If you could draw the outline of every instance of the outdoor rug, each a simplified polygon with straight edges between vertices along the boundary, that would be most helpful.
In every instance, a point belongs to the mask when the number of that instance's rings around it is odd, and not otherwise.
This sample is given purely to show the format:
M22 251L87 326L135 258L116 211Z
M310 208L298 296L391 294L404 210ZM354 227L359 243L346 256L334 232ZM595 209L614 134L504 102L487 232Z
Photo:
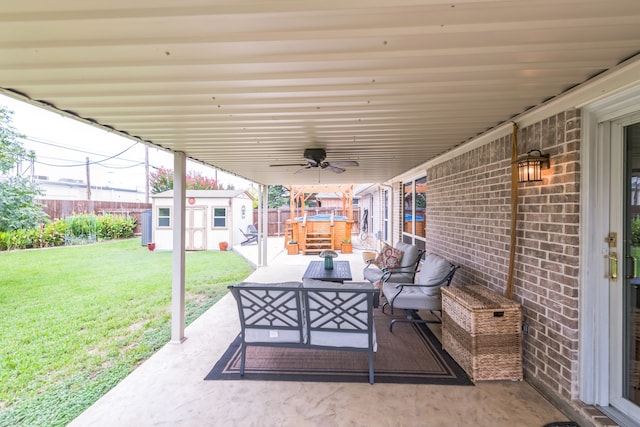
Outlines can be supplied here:
M205 378L205 380L263 380L286 381L331 382L359 382L368 383L368 354L360 352L251 346L247 348L245 374L242 378L239 373L240 361L240 336L238 336ZM425 324L396 323L393 332L389 332L390 316L377 309L374 316L378 346L374 361L375 383L462 385L472 385L471 380L455 361L442 349L442 345ZM397 310L395 318L400 317L401 310Z

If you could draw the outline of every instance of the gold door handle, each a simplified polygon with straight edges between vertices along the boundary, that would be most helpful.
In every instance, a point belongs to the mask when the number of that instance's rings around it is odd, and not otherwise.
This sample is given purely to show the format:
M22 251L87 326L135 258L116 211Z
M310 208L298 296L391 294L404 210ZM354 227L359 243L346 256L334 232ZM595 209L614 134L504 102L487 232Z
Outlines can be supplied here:
M624 258L626 258L630 261L631 267L631 273L632 274L624 276L628 279L632 279L636 277L636 261L635 257L631 256L627 256Z
M618 262L617 253L612 253L609 255L610 269L610 278L614 280L617 279Z

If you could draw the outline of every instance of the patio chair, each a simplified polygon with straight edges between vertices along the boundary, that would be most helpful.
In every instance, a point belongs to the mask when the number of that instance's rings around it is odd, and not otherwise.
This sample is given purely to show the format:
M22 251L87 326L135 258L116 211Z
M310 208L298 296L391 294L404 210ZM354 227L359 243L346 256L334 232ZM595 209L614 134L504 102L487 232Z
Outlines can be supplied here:
M247 232L245 233L241 228L240 230L243 235L245 239L242 243L241 241L241 246L247 245L251 243L255 243L257 244L258 235L258 231L254 225L250 223L247 227Z
M441 286L449 286L455 273L460 266L454 264L435 254L430 254L423 261L414 283L402 283L384 282L382 286L382 292L387 301L382 306L383 314L386 306L390 306L392 315L395 308L404 309L407 314L407 319L395 319L390 322L390 332L395 322L426 323L442 323L442 313ZM437 320L425 320L415 315L418 310L429 311ZM435 312L441 312L438 316Z
M382 250L380 255L374 259L370 259L366 261L366 266L363 271L364 278L372 283L377 284L383 281L397 283L409 283L413 282L421 259L425 251L416 246L398 241L393 249L402 252L399 264L397 266L389 267L384 264L383 255L389 250L388 245ZM381 266L376 267L378 262Z

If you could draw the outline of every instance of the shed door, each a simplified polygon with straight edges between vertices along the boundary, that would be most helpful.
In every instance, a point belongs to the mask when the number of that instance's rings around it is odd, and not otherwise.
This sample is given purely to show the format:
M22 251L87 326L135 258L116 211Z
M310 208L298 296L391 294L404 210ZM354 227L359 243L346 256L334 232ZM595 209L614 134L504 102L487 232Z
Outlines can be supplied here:
M188 207L186 210L186 223L185 227L186 235L185 244L186 250L206 250L206 207Z

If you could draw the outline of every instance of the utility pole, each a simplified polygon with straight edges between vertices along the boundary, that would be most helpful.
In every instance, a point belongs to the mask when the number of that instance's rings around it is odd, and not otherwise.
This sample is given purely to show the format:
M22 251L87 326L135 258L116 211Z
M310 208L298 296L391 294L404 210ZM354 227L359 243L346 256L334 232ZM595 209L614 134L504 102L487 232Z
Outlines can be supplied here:
M91 200L91 192L90 173L90 161L89 157L86 157L86 172L87 192L87 200Z

